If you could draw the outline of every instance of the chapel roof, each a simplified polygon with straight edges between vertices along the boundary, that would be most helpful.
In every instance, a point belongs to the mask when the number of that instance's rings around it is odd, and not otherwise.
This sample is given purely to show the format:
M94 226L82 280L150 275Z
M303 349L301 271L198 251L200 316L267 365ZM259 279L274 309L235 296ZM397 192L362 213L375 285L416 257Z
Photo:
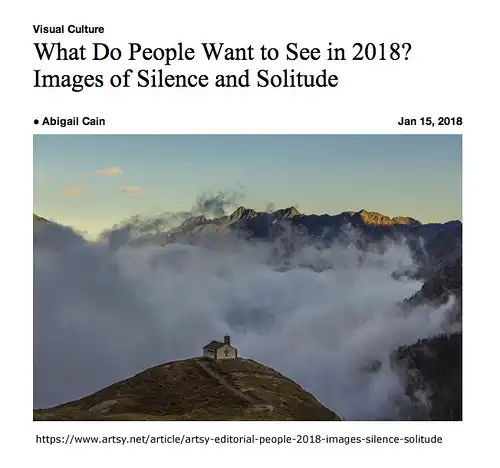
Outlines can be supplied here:
M207 349L216 350L224 346L224 343L216 341L211 341L211 342L204 346L203 349Z

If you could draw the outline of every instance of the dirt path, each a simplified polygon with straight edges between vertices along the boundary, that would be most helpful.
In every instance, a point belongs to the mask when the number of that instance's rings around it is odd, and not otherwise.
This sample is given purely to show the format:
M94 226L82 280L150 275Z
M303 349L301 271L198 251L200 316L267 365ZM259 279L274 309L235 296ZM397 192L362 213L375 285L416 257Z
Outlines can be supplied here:
M197 364L223 386L241 398L250 403L255 411L261 411L266 410L273 411L274 409L273 405L261 404L257 403L254 399L240 390L236 388L232 385L221 375L210 367L209 363L204 361L196 361Z

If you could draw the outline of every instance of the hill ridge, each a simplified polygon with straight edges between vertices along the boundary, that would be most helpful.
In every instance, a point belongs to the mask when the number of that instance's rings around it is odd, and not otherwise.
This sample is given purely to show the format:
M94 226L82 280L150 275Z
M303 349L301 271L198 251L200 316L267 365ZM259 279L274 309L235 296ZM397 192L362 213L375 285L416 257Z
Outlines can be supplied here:
M34 420L326 420L337 421L342 420L337 414L320 403L316 398L293 381L271 368L252 360L242 358L216 361L197 357L183 360L170 362L151 367L127 379L120 381L80 399L51 408L34 410Z

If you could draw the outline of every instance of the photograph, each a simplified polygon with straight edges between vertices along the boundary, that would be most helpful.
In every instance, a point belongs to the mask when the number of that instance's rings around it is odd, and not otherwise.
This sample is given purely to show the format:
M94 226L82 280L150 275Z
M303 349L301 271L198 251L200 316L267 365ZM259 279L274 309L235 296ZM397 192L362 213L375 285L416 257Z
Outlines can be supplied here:
M462 421L462 134L52 134L33 134L33 421Z

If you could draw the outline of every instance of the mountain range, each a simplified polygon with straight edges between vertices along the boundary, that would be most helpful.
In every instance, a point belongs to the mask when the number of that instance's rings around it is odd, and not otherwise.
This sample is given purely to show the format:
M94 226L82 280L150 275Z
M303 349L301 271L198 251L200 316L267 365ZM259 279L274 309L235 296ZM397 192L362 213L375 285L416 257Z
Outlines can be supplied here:
M294 206L270 212L262 212L240 206L231 214L218 217L209 217L199 214L186 212L161 215L151 218L132 217L104 232L104 237L112 247L117 248L124 244L137 245L148 243L164 244L177 242L186 243L196 243L204 239L221 239L225 235L231 235L250 241L274 242L281 245L285 251L291 251L305 244L314 244L320 247L327 247L335 243L347 243L354 244L361 249L381 248L389 241L402 241L410 247L421 269L420 274L426 274L460 257L462 242L462 222L457 220L440 223L423 223L411 217L405 216L390 217L377 212L361 211L347 211L334 215L301 214Z
M444 266L460 258L462 254L462 222L457 220L440 223L423 223L411 217L404 216L390 217L377 212L361 211L348 211L335 215L302 214L293 206L271 212L260 212L240 206L230 215L214 218L208 218L204 216L189 216L177 227L160 232L150 232L149 238L143 235L140 242L153 241L161 243L182 242L198 242L201 238L224 234L233 234L250 241L261 241L279 243L283 253L291 253L303 244L315 244L321 247L327 247L334 243L355 244L360 250L383 249L389 241L404 242L411 250L418 268L410 272L394 272L408 274L425 279L430 277Z

